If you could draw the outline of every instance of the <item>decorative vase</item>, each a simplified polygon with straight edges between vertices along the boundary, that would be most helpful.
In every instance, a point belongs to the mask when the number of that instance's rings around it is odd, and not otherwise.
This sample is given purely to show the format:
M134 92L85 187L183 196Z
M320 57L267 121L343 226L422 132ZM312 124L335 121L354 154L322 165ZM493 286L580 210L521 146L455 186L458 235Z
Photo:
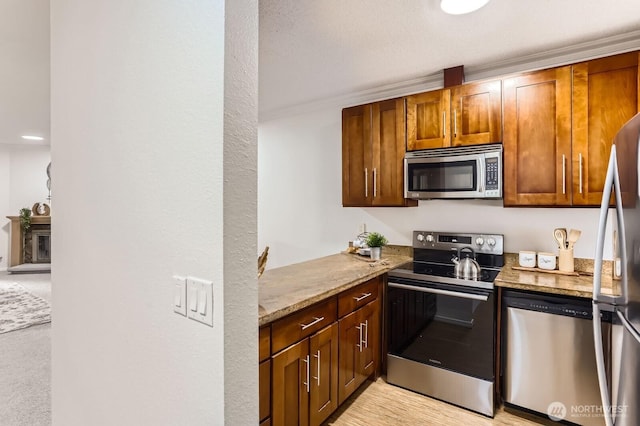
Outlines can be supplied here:
M372 260L380 260L381 256L381 247L370 247L370 256Z

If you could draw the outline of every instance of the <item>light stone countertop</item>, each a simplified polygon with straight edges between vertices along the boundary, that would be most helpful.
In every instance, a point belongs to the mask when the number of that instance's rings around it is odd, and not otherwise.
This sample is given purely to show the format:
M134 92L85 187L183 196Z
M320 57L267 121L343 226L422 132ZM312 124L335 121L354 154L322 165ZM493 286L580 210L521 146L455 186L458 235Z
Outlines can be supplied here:
M305 308L385 273L407 262L412 261L411 248L388 246L383 248L381 261L371 262L362 259L367 259L354 254L340 253L287 266L266 270L258 280L259 292L259 326L265 325L294 312Z
M533 291L588 298L592 298L593 292L593 275L572 276L532 271L513 270L511 266L518 266L518 254L505 254L505 265L495 280L495 286ZM602 281L603 293L608 295L619 294L618 282L612 279L612 261L605 261L603 266ZM593 260L575 258L575 271L593 273Z

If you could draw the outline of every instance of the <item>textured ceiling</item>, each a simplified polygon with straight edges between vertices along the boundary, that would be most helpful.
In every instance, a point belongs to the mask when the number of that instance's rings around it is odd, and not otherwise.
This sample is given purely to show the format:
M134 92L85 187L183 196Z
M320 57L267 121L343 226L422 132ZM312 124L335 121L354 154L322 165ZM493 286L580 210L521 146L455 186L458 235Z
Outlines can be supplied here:
M439 0L260 0L260 41L259 98L261 115L297 105L374 88L378 86L429 75L448 67L463 64L468 67L488 64L495 61L640 29L640 0L492 0L487 6L470 15L448 16L439 10ZM49 141L49 0L0 0L0 144L26 144L19 136L25 134L43 135Z
M0 144L48 144L50 129L50 110L49 17L49 0L0 0ZM26 134L46 137L44 142L28 142L21 139L21 135Z
M296 105L342 95L431 74L456 65L474 66L487 65L497 61L640 29L640 0L492 0L487 6L470 15L448 16L439 9L439 0L260 0L260 22L259 103L261 116Z

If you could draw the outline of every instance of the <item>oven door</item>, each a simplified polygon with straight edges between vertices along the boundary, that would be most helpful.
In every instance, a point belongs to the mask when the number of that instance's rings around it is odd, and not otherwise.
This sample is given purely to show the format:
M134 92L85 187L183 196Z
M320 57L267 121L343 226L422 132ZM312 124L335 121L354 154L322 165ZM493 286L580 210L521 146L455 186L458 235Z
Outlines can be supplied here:
M495 303L493 290L478 289L438 283L429 283L390 277L388 283L387 313L388 353L406 359L489 381L494 381L495 323Z
M447 157L417 158L405 158L405 197L416 199L445 198L484 198L484 157L476 154L466 155Z

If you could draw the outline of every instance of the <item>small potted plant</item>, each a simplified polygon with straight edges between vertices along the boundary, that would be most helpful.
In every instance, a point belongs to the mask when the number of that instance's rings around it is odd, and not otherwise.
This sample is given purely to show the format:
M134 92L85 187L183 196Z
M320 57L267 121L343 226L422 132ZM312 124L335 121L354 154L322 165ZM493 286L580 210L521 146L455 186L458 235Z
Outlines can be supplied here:
M372 260L379 260L381 256L381 248L388 243L387 239L381 234L376 232L371 232L367 237L366 243L370 249L370 256Z

